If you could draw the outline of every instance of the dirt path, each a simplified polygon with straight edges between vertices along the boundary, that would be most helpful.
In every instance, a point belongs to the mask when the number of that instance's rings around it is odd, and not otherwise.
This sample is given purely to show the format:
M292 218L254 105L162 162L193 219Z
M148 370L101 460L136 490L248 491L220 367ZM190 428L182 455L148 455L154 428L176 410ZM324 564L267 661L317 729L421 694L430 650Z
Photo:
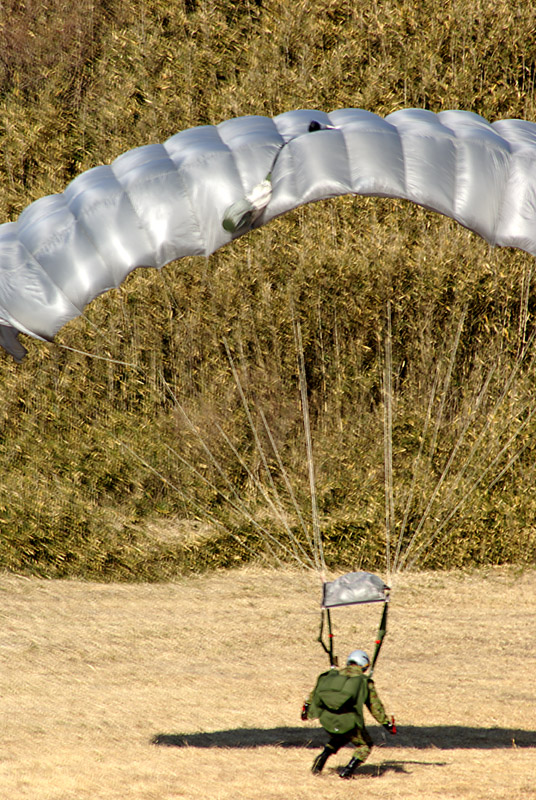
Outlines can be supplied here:
M300 705L319 671L326 667L326 658L317 642L319 583L308 574L250 569L160 585L110 585L47 581L1 576L0 686L2 692L0 762L0 796L15 800L159 800L202 797L221 800L367 797L388 800L395 798L485 798L522 800L536 797L536 571L491 570L472 574L430 574L399 577L394 584L389 631L376 672L376 684L389 711L396 714L400 735L388 738L372 721L369 728L377 744L361 775L347 782L338 779L336 767L350 759L350 749L333 758L322 777L313 777L308 769L324 737L316 724L299 721ZM374 606L335 611L336 650L342 655L358 646L371 650L380 608Z

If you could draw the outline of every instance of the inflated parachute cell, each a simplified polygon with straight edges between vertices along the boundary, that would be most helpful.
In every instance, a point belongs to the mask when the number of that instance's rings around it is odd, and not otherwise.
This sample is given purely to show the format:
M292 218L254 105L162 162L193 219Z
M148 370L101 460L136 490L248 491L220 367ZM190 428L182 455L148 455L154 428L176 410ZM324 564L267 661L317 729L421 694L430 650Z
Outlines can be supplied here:
M97 166L74 179L61 194L44 197L24 210L17 221L0 225L0 343L19 361L26 352L17 339L19 331L49 341L67 321L79 315L94 297L118 285L137 267L159 267L187 255L208 255L243 234L300 205L343 194L403 198L451 217L493 244L516 247L536 255L536 124L520 120L503 120L491 124L476 114L462 111L429 112L417 109L400 110L384 118L360 109L344 109L328 113L310 110L289 111L272 119L254 115L182 131L161 144L151 144L122 154L109 166Z

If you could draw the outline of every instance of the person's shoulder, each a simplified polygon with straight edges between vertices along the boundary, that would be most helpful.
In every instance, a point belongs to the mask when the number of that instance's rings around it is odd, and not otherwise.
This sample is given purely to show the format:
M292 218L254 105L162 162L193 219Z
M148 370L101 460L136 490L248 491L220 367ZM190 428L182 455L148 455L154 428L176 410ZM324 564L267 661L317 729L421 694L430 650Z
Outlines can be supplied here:
M363 672L361 668L354 664L350 664L341 670L341 674L345 675L349 677L365 677Z

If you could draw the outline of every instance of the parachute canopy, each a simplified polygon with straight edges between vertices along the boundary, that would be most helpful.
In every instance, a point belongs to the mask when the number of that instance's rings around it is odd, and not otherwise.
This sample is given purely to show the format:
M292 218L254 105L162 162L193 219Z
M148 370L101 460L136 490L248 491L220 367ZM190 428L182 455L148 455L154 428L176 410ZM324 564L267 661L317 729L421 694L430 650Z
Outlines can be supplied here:
M185 256L210 254L241 235L302 204L344 194L403 198L453 218L494 244L520 248L536 255L536 124L520 120L490 122L468 111L445 111L437 114L419 109L400 110L384 118L359 108L331 111L294 110L272 118L248 116L182 131L161 144L150 144L122 154L109 166L97 166L74 179L61 194L44 197L28 206L16 221L0 225L0 344L19 361L26 352L17 339L19 332L50 341L63 325L80 314L94 297L120 284L136 267L159 267Z
M359 571L346 574L332 581L323 583L322 609L327 609L335 607L364 603L381 602L387 602L389 598L389 587L377 576L371 573Z

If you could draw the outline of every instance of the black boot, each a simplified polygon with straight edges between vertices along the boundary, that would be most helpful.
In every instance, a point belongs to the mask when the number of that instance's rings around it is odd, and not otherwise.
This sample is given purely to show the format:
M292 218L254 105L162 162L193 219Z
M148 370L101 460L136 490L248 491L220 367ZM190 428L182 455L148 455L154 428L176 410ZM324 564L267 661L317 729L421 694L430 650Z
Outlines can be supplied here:
M330 748L325 747L323 751L316 757L313 763L311 770L313 774L319 774L322 770L326 762L330 755L334 752Z
M347 779L351 778L355 771L360 765L362 762L360 759L353 757L345 767L340 771L339 776L340 778Z

